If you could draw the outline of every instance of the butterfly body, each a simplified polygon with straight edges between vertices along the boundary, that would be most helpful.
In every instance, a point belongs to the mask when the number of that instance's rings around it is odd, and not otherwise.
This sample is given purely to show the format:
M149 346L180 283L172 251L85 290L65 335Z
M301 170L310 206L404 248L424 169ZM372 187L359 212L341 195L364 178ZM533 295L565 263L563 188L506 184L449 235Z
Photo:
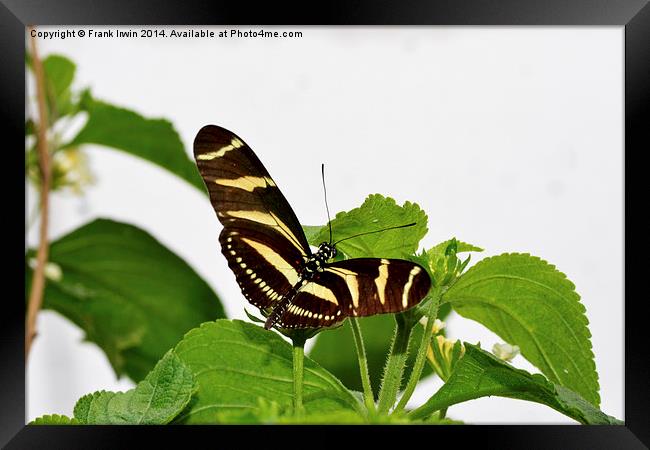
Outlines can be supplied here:
M302 286L313 279L317 274L325 269L327 261L336 256L337 252L335 246L328 243L324 242L319 245L318 251L306 258L299 271L300 279L296 285L287 293L283 297L280 303L272 310L265 323L264 327L268 329L272 328L275 324L282 316L289 305Z
M322 272L327 261L335 257L337 253L336 247L334 245L324 242L319 245L318 251L307 259L302 268L300 275L306 279L312 279L317 272Z
M409 261L397 259L359 258L330 262L338 254L335 245L327 242L320 243L317 251L312 252L299 222L289 204L254 152L235 134L221 127L209 125L202 128L195 139L194 150L197 165L208 189L210 199L219 220L224 226L219 238L222 250L246 299L268 315L264 328L317 328L335 325L349 316L360 316L403 311L419 303L429 290L431 283L429 276L422 267Z

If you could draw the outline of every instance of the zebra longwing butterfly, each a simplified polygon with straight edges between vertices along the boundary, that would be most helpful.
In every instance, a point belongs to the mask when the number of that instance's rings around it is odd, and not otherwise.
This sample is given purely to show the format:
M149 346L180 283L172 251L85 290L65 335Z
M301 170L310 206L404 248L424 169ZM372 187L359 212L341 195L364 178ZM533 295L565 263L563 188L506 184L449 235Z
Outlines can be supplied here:
M200 130L194 141L194 154L199 171L208 189L211 202L218 218L224 227L219 236L222 251L246 299L268 315L264 328L315 328L331 326L350 316L363 316L404 311L418 304L429 291L431 281L425 269L415 263L398 259L360 258L329 262L336 254L336 247L331 243L323 242L316 252L312 252L297 217L278 187L251 148L235 134L221 127L209 125Z

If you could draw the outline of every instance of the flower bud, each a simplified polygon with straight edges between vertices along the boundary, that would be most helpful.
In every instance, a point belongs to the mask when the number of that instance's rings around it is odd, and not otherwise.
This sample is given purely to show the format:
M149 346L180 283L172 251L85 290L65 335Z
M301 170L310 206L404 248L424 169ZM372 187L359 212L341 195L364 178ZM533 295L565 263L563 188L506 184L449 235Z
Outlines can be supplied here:
M52 190L57 190L67 188L77 195L83 194L84 188L94 183L95 179L89 168L87 155L76 148L66 148L55 153L52 159Z
M446 323L436 318L433 325L432 329L432 333L434 336L438 334L446 327ZM426 316L423 316L419 321L419 322L422 326L426 328L426 327L428 320Z
M492 349L492 353L498 358L504 361L510 362L520 351L519 347L516 345L512 345L505 343L504 344L496 343Z
M434 370L443 381L447 381L451 375L458 361L464 355L465 349L461 341L449 339L441 335L437 335L432 341L427 353L427 357Z

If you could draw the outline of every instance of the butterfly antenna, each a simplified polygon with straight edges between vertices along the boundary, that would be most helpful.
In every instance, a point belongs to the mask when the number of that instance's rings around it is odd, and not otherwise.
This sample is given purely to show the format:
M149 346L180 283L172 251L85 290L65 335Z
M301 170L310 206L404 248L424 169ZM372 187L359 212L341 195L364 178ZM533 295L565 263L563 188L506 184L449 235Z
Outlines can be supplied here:
M326 188L324 176L324 163L322 163L321 167L323 188L324 190L324 196L326 209L328 218L329 234L329 242L331 245L332 241L332 233L331 220L328 205Z
M389 227L382 229L366 232L350 236L345 238L338 241L331 245L335 245L343 241L357 237L365 235L370 234L396 229L410 227L416 225L416 222L411 223L402 225Z

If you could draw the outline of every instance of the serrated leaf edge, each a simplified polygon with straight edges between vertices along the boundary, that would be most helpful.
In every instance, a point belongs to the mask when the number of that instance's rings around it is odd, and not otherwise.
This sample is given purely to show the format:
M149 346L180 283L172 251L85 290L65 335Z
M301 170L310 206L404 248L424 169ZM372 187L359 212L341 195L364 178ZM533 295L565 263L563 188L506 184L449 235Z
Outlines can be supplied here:
M459 279L459 281L477 268L489 262L502 257L524 257L529 258L536 262L541 263L546 266L548 270L560 275L559 281L566 284L570 288L571 294L575 299L578 312L575 317L586 326L584 335L587 339L588 346L579 350L587 357L589 365L592 370L592 380L596 387L595 395L596 399L596 406L600 405L600 388L599 377L595 362L595 356L591 339L592 336L588 326L589 321L586 315L586 307L582 304L580 295L576 291L576 286L562 271L558 270L556 266L541 258L528 253L514 252L507 252L497 255L487 257L470 267ZM444 293L443 295L443 303L444 301Z

